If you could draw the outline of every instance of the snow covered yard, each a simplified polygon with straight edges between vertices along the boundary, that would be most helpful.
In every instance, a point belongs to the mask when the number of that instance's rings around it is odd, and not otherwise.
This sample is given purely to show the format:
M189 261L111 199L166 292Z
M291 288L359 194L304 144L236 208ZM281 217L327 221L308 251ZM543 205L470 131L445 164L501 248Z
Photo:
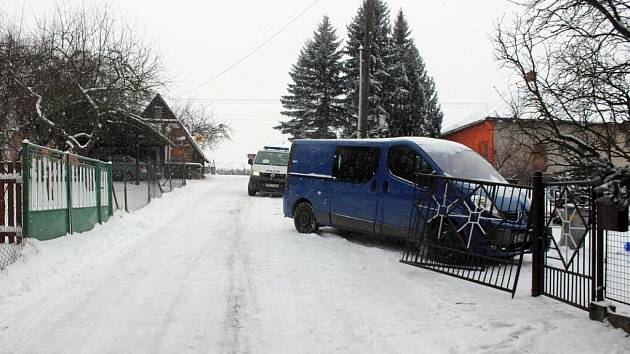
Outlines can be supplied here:
M133 214L117 213L113 220L88 232L44 242L29 240L23 257L0 274L0 353L317 353L340 352L359 353L522 353L527 352L626 353L630 340L623 331L612 329L609 325L588 320L588 313L547 298L531 298L529 292L531 266L525 265L515 300L499 291L399 263L400 251L346 239L327 231L315 236L295 233L291 219L282 218L281 198L247 197L247 177L214 176L202 181L189 181L188 186L166 195Z

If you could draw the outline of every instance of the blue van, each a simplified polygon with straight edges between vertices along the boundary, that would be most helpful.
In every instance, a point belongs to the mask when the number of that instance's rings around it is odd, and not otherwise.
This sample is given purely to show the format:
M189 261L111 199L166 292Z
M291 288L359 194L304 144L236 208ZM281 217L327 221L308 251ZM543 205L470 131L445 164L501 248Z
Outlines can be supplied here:
M464 203L459 203L457 207L470 206L468 214L450 211L451 224L458 232L469 233L468 241L483 232L483 223L499 225L501 232L496 235L495 245L485 245L496 250L507 244L513 245L515 240L525 242L530 202L526 194L512 191L506 181L485 159L469 148L458 143L439 139L413 137L405 138L347 140L320 140L300 139L293 142L289 157L288 173L283 202L284 216L293 218L297 231L303 233L314 233L321 226L331 226L339 229L384 235L389 237L408 238L411 225L410 220L413 214L414 201L434 199L448 195L441 189L418 188L416 176L420 174L429 174L464 180L489 181L502 190L499 197L494 191L492 202L487 188L477 188L474 183L459 184L465 191L456 192L460 195L468 193ZM473 232L473 225L466 228L471 222L470 212L478 212L474 222L480 229ZM421 196L422 191L435 194ZM506 214L513 215L511 219L506 219Z

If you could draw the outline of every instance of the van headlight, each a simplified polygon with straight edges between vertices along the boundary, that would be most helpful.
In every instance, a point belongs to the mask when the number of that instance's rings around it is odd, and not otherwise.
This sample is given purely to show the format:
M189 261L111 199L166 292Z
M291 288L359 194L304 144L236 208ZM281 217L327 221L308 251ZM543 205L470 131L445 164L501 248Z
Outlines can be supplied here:
M256 177L260 175L260 172L256 171L253 171L252 174L252 176L256 176Z
M470 198L475 205L477 209L478 210L483 210L494 215L500 215L500 213L493 203L492 202L487 196L483 195L474 195Z

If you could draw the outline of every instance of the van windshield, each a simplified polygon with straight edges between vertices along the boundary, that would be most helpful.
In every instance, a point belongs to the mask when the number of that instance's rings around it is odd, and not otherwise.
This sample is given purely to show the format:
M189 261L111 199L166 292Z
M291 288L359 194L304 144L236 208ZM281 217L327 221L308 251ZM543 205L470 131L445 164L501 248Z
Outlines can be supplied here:
M255 164L265 165L282 166L287 166L289 153L282 151L260 151L256 156Z
M493 182L508 183L488 161L472 150L452 148L451 149L443 148L434 149L426 146L422 146L423 148L437 164L440 169L448 176L466 179L471 179L484 180Z

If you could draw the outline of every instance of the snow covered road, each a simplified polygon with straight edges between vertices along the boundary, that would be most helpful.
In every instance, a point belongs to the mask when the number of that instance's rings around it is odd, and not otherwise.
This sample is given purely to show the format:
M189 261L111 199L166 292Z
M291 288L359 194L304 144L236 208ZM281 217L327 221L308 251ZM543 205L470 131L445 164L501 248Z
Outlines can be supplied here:
M399 250L348 240L326 231L314 236L296 234L291 219L282 218L281 198L247 197L247 178L214 176L202 181L195 181L132 214L118 213L114 220L91 231L46 242L30 241L22 258L0 275L0 353L317 353L340 352L363 353L515 353L538 352L604 353L627 352L630 339L620 330L588 320L588 314L547 298L531 298L528 293L530 268L526 265L515 300L505 293L399 263Z

